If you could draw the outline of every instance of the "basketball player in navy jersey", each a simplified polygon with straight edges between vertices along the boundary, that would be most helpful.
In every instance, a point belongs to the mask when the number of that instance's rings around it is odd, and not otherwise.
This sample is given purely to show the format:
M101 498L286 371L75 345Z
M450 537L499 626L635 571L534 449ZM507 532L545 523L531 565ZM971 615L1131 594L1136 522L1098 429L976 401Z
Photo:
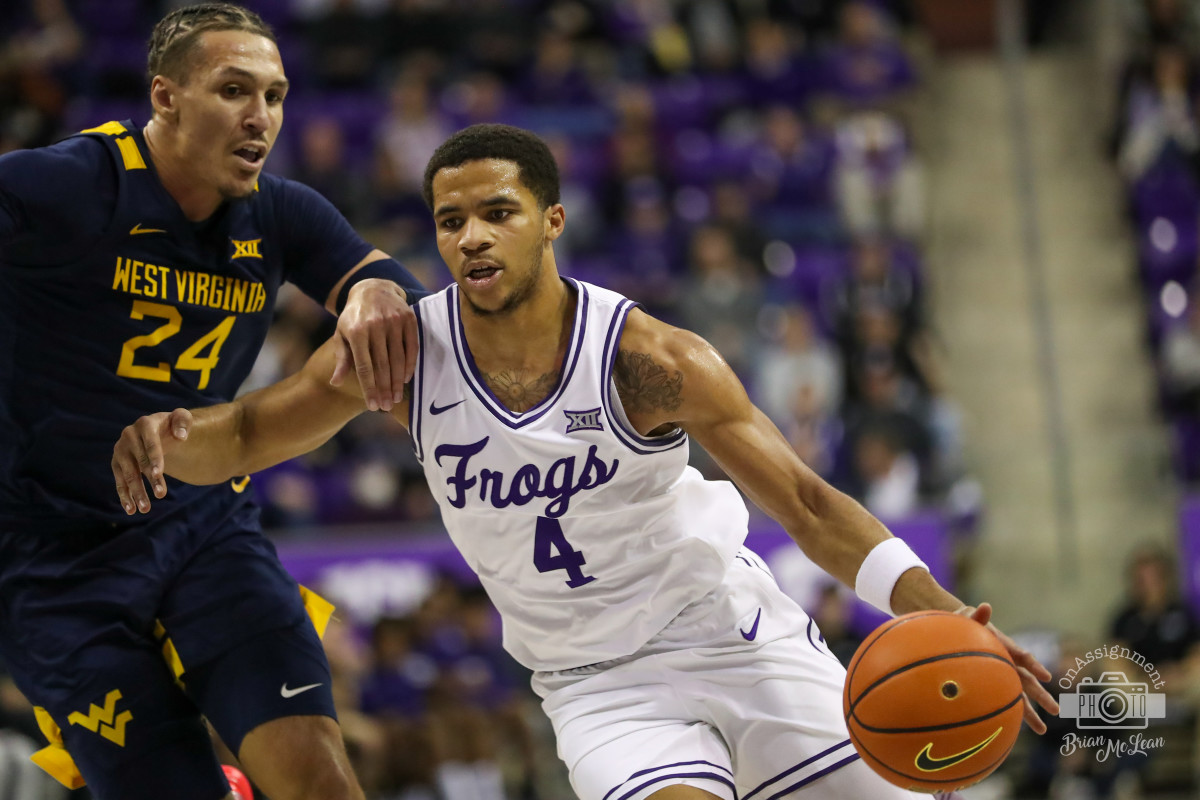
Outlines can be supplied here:
M558 276L552 245L566 225L555 162L543 142L528 132L502 125L479 125L458 132L438 149L426 170L425 197L434 213L439 249L456 283L418 303L420 346L410 393L391 414L409 430L446 528L503 616L505 648L531 670L578 796L584 800L765 800L783 797L893 800L914 796L885 782L861 761L849 741L839 702L845 674L806 614L780 591L760 557L744 548L748 510L731 482L706 480L687 464L689 436L705 447L746 495L781 523L812 560L889 614L943 608L988 623L991 607L969 608L939 585L907 546L851 499L833 489L805 466L770 421L753 405L726 362L700 337L657 321L613 291ZM336 356L332 342L319 350L300 373L230 404L149 415L127 428L114 449L113 476L125 504L148 501L144 480L159 468L189 483L213 484L311 450L365 408L350 386L339 389L324 379ZM1032 704L1057 709L1040 682L1050 675L1033 657L997 631L1018 666L1026 691L1026 721L1037 732L1046 730ZM944 754L946 767L975 755ZM981 764L1000 755L981 747ZM170 434L176 427L188 430L186 442Z
M0 157L0 657L37 707L41 727L54 744L34 759L70 787L85 781L100 800L215 800L231 796L201 715L207 718L259 787L271 798L361 799L335 719L328 668L316 630L328 608L304 598L262 533L247 477L210 487L173 486L156 473L153 493L162 499L148 517L133 519L113 500L111 477L102 468L111 456L111 443L131 417L168 405L214 403L233 399L262 346L280 285L288 280L339 316L337 336L343 359L325 380L344 380L352 357L370 407L391 409L411 371L416 346L414 313L408 306L423 290L401 266L360 238L333 206L309 188L261 172L280 129L288 83L272 33L257 16L233 4L211 3L174 10L156 26L149 48L151 118L144 128L113 120L46 148Z

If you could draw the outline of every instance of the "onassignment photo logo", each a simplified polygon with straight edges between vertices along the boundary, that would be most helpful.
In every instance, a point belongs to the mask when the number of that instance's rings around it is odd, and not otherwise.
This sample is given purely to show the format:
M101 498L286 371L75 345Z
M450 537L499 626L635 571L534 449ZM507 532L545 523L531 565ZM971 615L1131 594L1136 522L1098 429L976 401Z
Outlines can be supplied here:
M1067 757L1080 748L1094 748L1097 760L1103 762L1111 756L1145 755L1148 750L1163 746L1163 737L1149 737L1144 732L1149 726L1149 721L1166 717L1166 694L1151 690L1164 688L1164 684L1155 666L1138 653L1126 647L1112 645L1097 648L1076 659L1076 667L1067 671L1058 682L1063 691L1059 696L1060 718L1074 720L1079 733L1072 732L1065 735L1060 752ZM1128 661L1131 667L1121 670L1112 669L1103 671L1098 678L1088 677L1076 678L1093 663L1107 659L1109 666L1116 666L1119 661Z

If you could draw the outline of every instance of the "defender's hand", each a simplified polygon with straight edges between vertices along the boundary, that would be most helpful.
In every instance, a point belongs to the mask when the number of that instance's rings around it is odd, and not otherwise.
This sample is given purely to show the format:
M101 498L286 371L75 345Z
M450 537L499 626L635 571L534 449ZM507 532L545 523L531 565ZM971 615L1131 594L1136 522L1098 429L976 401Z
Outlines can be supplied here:
M161 412L141 417L133 424L125 428L115 446L111 466L118 496L125 511L130 515L135 514L135 508L145 515L151 506L142 478L150 483L156 498L166 497L165 468L165 457L174 443L186 440L192 421L192 415L187 409L179 408L171 412Z
M1043 687L1043 682L1051 680L1052 676L1048 669L1038 662L1030 652L1018 646L1013 640L990 623L993 608L987 603L982 603L978 607L964 606L956 612L973 619L988 628L1003 644L1014 661L1024 689L1024 720L1033 732L1043 735L1047 729L1034 707L1034 701L1049 713L1057 715L1059 711L1059 705L1052 695Z
M393 282L381 279L366 279L354 285L350 290L346 306L338 318L337 327L338 348L336 365L330 383L340 387L351 369L355 370L368 409L390 411L403 397L404 384L410 380L414 371L418 345L416 313L408 306L404 290Z

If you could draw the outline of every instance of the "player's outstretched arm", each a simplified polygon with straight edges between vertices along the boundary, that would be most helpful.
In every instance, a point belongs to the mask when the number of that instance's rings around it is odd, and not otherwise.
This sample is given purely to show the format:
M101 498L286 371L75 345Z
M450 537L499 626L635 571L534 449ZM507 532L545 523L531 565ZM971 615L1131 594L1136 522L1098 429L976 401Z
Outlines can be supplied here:
M880 545L895 539L884 525L853 499L828 484L804 464L775 425L749 399L743 386L721 356L699 336L667 325L639 312L632 312L623 333L614 376L627 416L643 435L667 424L676 424L702 445L738 486L758 506L780 523L814 563L857 591L864 561ZM927 570L912 567L900 573L887 599L894 614L929 608L964 613L987 625L991 607L971 608L940 586ZM993 628L1017 663L1029 698L1056 714L1057 706L1038 680L1050 680L1050 673L1022 648ZM1029 706L1025 717L1034 731L1044 732L1045 726Z
M151 509L144 481L148 481L158 499L166 495L165 474L192 484L214 484L268 467L317 448L365 408L356 383L336 388L329 383L337 344L332 338L312 355L301 371L275 384L227 403L196 409L180 409L148 415L125 428L115 447L111 464L118 495L127 514Z

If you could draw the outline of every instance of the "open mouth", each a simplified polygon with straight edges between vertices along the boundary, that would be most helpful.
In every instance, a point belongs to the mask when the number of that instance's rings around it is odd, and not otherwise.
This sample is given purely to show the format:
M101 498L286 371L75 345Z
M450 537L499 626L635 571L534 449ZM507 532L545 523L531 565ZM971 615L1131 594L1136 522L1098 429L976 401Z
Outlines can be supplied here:
M234 151L235 155L247 162L252 166L256 166L262 161L265 156L265 151L251 147L243 147Z
M466 271L465 276L469 282L477 286L487 285L491 282L502 272L502 268L494 264L480 263Z

